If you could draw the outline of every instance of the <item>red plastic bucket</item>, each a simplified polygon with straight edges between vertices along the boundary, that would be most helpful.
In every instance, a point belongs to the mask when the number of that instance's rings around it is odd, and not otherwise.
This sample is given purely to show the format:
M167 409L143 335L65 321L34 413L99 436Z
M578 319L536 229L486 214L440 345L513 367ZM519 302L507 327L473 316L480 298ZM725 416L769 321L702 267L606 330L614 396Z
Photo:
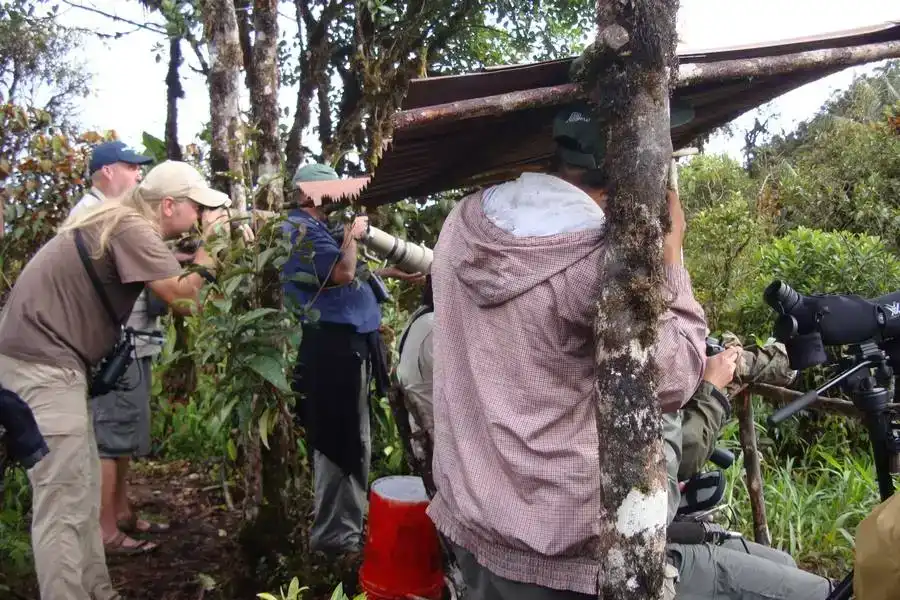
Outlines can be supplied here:
M392 476L378 479L371 485L367 535L364 550L364 558L360 573L360 583L369 600L406 600L408 595L437 600L441 597L444 580L441 551L437 531L425 511L429 502L421 477Z

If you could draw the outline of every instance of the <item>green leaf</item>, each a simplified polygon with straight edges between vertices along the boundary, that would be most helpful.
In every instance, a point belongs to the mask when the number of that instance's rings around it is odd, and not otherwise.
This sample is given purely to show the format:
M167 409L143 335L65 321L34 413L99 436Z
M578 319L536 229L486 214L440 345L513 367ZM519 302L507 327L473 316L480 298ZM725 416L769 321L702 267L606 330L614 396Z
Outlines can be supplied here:
M218 298L212 301L213 306L215 306L220 312L225 313L230 313L232 308L233 303L232 298L226 297L224 298Z
M273 313L277 313L278 310L274 308L257 308L243 314L237 319L240 324L246 324L258 320L262 317Z
M268 441L270 408L267 408L259 418L258 425L260 438L266 449L270 449Z
M263 600L279 600L277 597L269 593L259 593L258 592L257 597Z
M262 355L258 355L252 357L247 365L260 376L279 390L288 393L292 391L286 379L283 363L269 356Z
M274 253L280 249L276 247L271 247L273 248L268 248L259 253L256 260L257 268L262 269L266 267L269 261Z
M161 162L166 160L167 155L166 144L163 140L152 135L147 132L143 132L142 139L146 153L150 155L154 160L154 162Z
M298 600L300 597L300 593L308 589L307 585L301 588L299 584L299 580L297 577L293 577L289 585L288 595L289 600Z
M232 439L229 439L226 446L227 453L229 458L232 462L236 461L237 457L237 449Z
M331 596L331 600L342 600L347 597L344 593L342 583L338 583Z
M229 279L224 285L223 290L226 296L232 296L240 285L244 282L244 276L237 276Z
M219 424L225 424L230 417L233 409L237 402L237 398L235 398L228 401L225 405L220 411L218 416Z
M198 573L197 578L205 591L212 591L216 589L217 585L214 579L210 576L204 573Z

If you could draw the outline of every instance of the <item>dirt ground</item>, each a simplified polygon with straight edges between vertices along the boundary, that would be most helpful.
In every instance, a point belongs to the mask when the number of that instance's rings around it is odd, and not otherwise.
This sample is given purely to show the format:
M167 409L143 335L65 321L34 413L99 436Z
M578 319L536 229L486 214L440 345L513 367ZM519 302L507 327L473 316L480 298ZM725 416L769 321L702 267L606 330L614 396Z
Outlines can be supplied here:
M124 600L239 600L232 586L235 577L244 572L241 553L236 541L240 515L227 507L217 467L181 462L162 463L143 461L137 463L129 477L132 501L141 518L171 523L171 530L162 534L132 534L135 538L152 540L160 545L155 551L139 556L107 556L107 562L113 584ZM327 600L337 583L343 578L346 590L354 591L357 584L356 575L359 564L336 565L320 556L308 557L296 556L300 584L311 587L303 596L304 600ZM38 599L36 583L32 580L13 584L13 600ZM255 600L256 595L248 595L247 600ZM283 581L285 591L290 581ZM260 589L255 592L278 592Z
M131 478L132 498L141 516L149 520L165 520L171 524L171 530L164 534L138 536L157 542L159 546L154 552L139 556L109 556L108 564L113 584L125 600L193 600L221 598L240 553L234 540L237 531L238 515L226 509L222 487L212 483L207 475L185 463L143 463Z

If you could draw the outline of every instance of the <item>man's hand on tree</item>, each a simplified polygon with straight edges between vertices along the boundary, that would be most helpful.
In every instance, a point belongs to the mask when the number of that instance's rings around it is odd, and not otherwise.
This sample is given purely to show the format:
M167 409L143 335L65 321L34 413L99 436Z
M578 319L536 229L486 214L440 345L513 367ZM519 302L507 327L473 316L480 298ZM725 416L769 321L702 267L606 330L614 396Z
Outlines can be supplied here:
M671 230L666 236L663 243L663 254L664 264L669 265L681 265L683 261L682 258L682 249L684 236L686 228L686 221L684 213L678 193L671 190L667 190L666 195L671 225Z

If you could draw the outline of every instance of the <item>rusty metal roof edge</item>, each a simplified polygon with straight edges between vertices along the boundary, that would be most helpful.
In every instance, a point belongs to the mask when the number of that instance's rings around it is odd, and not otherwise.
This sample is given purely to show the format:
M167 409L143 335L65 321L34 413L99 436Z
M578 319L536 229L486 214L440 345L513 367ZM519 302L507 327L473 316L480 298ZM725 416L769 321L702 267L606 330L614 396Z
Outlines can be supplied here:
M834 30L812 35L762 41L749 44L726 46L701 47L693 48L686 45L675 50L679 59L702 58L710 58L717 54L725 54L743 50L755 50L833 40L847 38L886 31L896 27L900 27L900 18L868 26L842 30ZM421 84L433 81L441 81L451 79L458 79L493 74L498 72L571 62L575 57L501 65L486 66L478 70L465 73L422 77L410 80L410 84Z
M701 47L693 48L685 46L683 51L675 51L679 58L692 58L707 57L720 53L730 53L743 50L751 50L803 44L848 38L881 32L900 26L900 17L896 20L890 20L868 26L842 30L836 30L805 36L775 40L769 40L748 44L728 46Z
M455 167L451 169L445 165L438 170L422 168L428 161L415 161L417 173L408 178L410 165L394 160L413 148L415 152L431 153L425 139L433 137L425 128L411 137L399 132L394 133L368 183L352 200L356 203L371 207L400 200L402 196L413 196L434 192L436 188L446 189L452 183L473 183L491 179L489 172L505 172L516 166L488 161L485 173L464 173ZM416 108L429 109L438 107L448 99L446 93L461 88L465 90L458 99L491 97L493 89L531 89L550 79L561 79L560 69L573 58L542 62L491 67L472 73L425 78L414 81L419 89L420 103ZM685 63L726 61L735 58L734 53L744 50L751 55L777 56L810 49L837 48L854 44L866 45L900 40L900 20L890 20L869 26L789 39L767 41L745 46L723 47L706 50L681 48L678 55ZM797 86L787 85L780 75L767 82L755 81L754 87L761 84L760 90L752 92L768 101ZM708 128L712 122L735 116L734 110L717 114L708 123L698 123L700 129ZM460 132L452 133L444 132L440 135L455 136L466 143L458 147L453 143L454 152L466 152L473 142L460 139ZM535 156L515 161L520 169L545 154L535 147ZM826 68L797 78L815 80L835 70ZM739 114L751 109L740 107L735 103L735 109ZM771 97L762 87L778 92ZM440 161L438 152L431 160ZM504 83L493 82L494 76ZM437 84L429 91L429 83ZM401 106L399 113L409 110ZM405 187L408 195L400 191Z

